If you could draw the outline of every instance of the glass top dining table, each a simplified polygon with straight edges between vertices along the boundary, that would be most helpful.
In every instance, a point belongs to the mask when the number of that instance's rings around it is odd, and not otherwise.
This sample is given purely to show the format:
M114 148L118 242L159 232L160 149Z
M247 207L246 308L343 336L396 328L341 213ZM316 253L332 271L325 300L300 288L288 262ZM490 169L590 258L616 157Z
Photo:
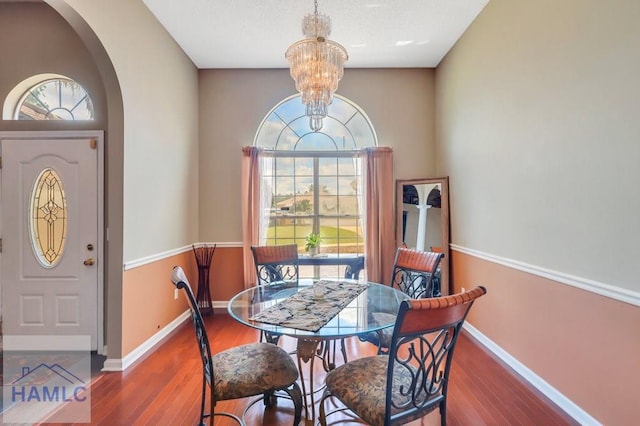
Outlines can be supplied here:
M284 284L265 285L251 288L243 291L234 296L228 303L228 312L236 320L250 327L275 335L283 335L300 338L322 339L335 339L352 336L362 335L393 326L393 322L380 322L380 316L375 321L370 313L379 312L385 312L396 314L402 301L410 298L404 293L389 286L371 282L366 282L366 288L323 326L318 331L309 331L256 321L251 319L257 314L310 287L312 280L301 280L301 284L288 287ZM340 279L345 282L356 282L350 280Z
M347 356L344 344L344 338L376 332L394 325L394 318L402 301L410 298L406 294L389 286L371 282L364 282L346 279L338 279L330 281L331 288L339 290L332 292L325 292L321 298L316 298L315 288L328 283L324 280L301 280L299 284L291 283L277 283L250 288L237 294L229 301L228 312L236 320L250 327L260 330L265 338L273 343L277 343L279 336L290 336L296 340L296 352L306 418L313 424L316 416L316 395L323 386L317 387L314 383L314 359L321 358L326 373L336 367L336 341L342 341L342 359L347 363ZM307 311L322 311L327 301L323 298L329 298L333 304L341 306L336 313L323 325L319 329L312 331L257 321L253 317L276 311L275 316L282 310L303 325ZM351 300L347 297L340 301L344 294L341 287L358 287L357 283L363 284L365 288ZM394 315L376 316L375 320L372 314L377 312L386 312ZM309 363L309 375L305 374L302 367L303 363ZM296 311L293 306L303 306L302 310Z

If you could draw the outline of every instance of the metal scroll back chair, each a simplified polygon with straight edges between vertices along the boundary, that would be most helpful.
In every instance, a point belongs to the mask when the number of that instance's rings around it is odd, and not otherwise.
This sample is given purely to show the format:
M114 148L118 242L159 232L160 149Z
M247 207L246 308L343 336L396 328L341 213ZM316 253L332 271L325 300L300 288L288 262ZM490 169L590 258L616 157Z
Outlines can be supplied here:
M391 285L414 299L440 296L439 292L435 294L433 284L437 268L444 255L443 253L427 252L404 248L398 248L394 262ZM378 354L382 353L389 349L393 328L388 328L376 332L372 332L362 336L361 340L370 342L378 346ZM374 321L381 323L389 323L394 321L395 313L379 312L374 312L370 314Z
M442 272L440 266L435 269L433 279L432 277L433 283L433 297L439 297L442 295L441 292ZM444 258L445 256L443 247L439 246L431 246L430 249L431 252L442 253Z
M437 297L433 283L437 269L445 253L437 252L428 252L402 248L398 248L394 263L391 285L397 288L414 299L433 297Z
M268 285L269 293L283 289L298 286L299 280L298 247L295 243L286 245L268 246L252 246L251 249L256 269L257 279L257 285L266 289ZM277 343L280 336L272 333L261 332L260 341L264 339L268 342ZM257 291L256 296L263 296L266 290Z
M281 285L285 287L297 286L299 277L298 248L297 244L287 244L289 245L267 246L252 246L251 248L257 275L258 285Z
M203 376L200 417L200 425L204 425L204 419L209 417L209 425L214 426L214 416L223 416L233 419L240 425L244 426L244 418L246 411L262 399L266 407L272 407L276 391L284 391L293 402L295 412L294 425L298 425L301 419L302 407L302 395L300 387L296 382L298 378L298 371L294 361L281 347L268 343L253 343L231 348L212 355L206 327L189 283L181 267L173 267L171 279L177 288L184 290L190 305L193 323L203 368ZM231 413L215 412L215 407L218 401L229 400L254 396L262 395L247 406L241 418ZM209 413L205 412L207 388L209 388Z
M401 425L420 418L439 407L442 426L446 425L447 392L455 346L464 321L475 300L486 293L486 288L479 286L469 291L437 298L407 300L402 302L397 317L388 354L357 359L338 367L326 376L326 388L320 403L320 424L326 426L326 416L339 411L350 410L368 424L375 426ZM325 400L331 397L337 398L344 406L327 413L325 409Z

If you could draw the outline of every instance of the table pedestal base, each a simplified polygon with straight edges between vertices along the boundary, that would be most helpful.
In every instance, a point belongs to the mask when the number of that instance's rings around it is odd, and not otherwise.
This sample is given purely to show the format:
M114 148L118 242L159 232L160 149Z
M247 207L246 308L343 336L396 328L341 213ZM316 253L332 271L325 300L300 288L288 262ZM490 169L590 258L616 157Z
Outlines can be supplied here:
M306 419L315 421L316 417L316 406L315 394L324 390L324 384L316 389L314 382L314 371L316 358L322 359L323 371L328 372L334 369L336 365L337 339L321 339L297 338L296 353ZM309 365L309 390L307 393L307 387L303 367L303 363ZM344 339L339 339L341 343L341 351L344 363L347 363L347 357ZM311 411L311 417L309 417L309 407Z

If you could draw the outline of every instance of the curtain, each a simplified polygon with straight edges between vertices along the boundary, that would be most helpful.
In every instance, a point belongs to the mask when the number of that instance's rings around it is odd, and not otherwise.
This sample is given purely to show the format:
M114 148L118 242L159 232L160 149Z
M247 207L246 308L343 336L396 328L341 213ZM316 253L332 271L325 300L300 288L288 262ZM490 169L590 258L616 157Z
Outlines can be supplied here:
M393 156L392 149L388 147L379 147L377 148L368 148L363 151L364 161L365 189L365 261L367 280L380 283L390 283L395 252L395 225L393 187Z
M250 249L252 245L259 245L260 233L260 222L262 218L261 210L260 169L260 149L255 147L243 147L242 152L242 173L241 182L242 206L243 249L244 279L244 287L249 288L255 285L256 279L255 267L253 261L253 257Z

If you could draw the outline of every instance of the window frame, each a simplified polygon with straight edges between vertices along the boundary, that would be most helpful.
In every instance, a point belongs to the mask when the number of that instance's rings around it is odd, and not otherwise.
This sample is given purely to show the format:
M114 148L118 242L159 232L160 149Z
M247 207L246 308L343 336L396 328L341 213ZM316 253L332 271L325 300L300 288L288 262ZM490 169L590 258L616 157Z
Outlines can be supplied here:
M348 99L336 94L323 123L323 128L315 132L311 130L300 95L296 94L286 98L273 107L265 116L255 134L253 145L262 151L259 172L262 190L260 198L259 243L265 245L297 243L300 254L305 255L305 239L310 232L319 233L322 237L319 256L360 256L365 256L365 226L366 214L364 200L363 149L378 147L378 141L374 126L362 108ZM313 158L313 212L308 215L297 214L295 181L297 174L294 166L291 201L294 212L282 214L275 210L277 199L287 194L278 194L277 181L280 175L275 165L277 160L284 158ZM327 158L336 159L335 190L335 202L328 200L326 205L334 206L338 214L324 214L320 211L321 187L321 174L318 162ZM326 266L314 266L313 277L344 276L345 265L333 268ZM339 198L341 185L346 183L341 176L353 177L354 201ZM276 226L273 237L269 235L271 224L277 224L281 218L290 219L294 230L286 230L279 239ZM353 161L353 173L341 173L340 159L347 158ZM343 206L356 212L355 214L339 214ZM300 230L299 220L308 219L312 222ZM327 223L334 228L335 232L322 232ZM342 240L350 242L341 245L341 235L346 235ZM301 276L305 275L304 267Z
M314 189L313 194L313 210L311 214L300 214L294 209L292 213L279 214L279 210L274 210L274 206L277 202L276 198L288 194L277 194L276 189L272 189L268 202L262 201L262 212L269 210L269 214L264 214L268 219L261 222L269 224L288 219L293 219L294 232L293 237L287 236L277 237L277 225L273 226L269 225L260 227L260 240L263 244L271 245L295 243L300 247L304 247L304 241L308 232L297 232L298 225L297 220L311 220L310 232L322 235L324 242L337 240L336 244L331 246L338 249L331 254L343 254L364 255L364 227L365 213L363 209L363 178L360 167L357 163L361 161L358 151L336 151L332 152L320 151L273 151L264 154L275 164L277 158L304 158L312 160L313 164L312 183ZM353 177L356 182L355 194L348 194L356 199L357 214L331 214L323 213L319 207L321 194L314 188L321 188L320 180L322 176L335 176L337 181L342 177ZM340 249L345 246L340 244L339 231L337 231L338 238L329 238L322 233L322 223L331 220L336 220L336 230L340 229L340 221L356 221L355 242L355 250L347 251ZM354 174L340 174L340 166L336 164L336 175L323 175L320 171L320 164L321 159L347 159L354 161ZM269 174L261 173L261 178L267 188L274 188L273 181L284 176L277 174L277 168L273 167L274 171ZM337 198L336 203L340 205L340 197L342 196L336 188L336 193L329 195ZM269 237L269 228L274 228L275 236ZM295 199L297 195L294 189L291 195ZM295 179L297 175L291 175Z

